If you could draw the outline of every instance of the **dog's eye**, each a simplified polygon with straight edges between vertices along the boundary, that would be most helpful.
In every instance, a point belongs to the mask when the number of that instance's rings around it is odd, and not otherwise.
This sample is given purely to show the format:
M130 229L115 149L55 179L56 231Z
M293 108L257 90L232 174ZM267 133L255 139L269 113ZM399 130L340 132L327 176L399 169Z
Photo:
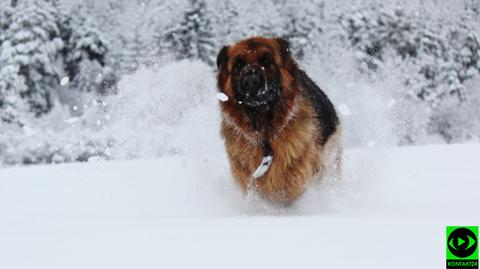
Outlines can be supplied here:
M241 59L237 59L234 64L234 69L239 69L243 67L244 63Z
M273 61L270 55L266 55L262 57L260 63L265 66L266 66L270 65Z

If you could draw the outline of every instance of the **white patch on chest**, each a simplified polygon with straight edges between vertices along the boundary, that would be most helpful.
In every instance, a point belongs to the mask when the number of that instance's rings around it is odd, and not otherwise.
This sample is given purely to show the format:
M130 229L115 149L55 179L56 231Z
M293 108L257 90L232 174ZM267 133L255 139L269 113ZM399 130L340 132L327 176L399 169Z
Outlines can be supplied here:
M273 156L268 155L270 156L264 156L260 164L256 169L252 175L252 176L254 179L258 178L262 176L267 172L270 167L272 163L273 157Z

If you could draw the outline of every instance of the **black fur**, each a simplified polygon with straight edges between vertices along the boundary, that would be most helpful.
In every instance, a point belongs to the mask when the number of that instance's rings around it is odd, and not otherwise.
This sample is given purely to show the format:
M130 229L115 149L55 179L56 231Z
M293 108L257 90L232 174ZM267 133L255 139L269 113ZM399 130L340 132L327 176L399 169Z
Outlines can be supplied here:
M262 78L263 84L257 90L260 91L266 87L267 91L261 95L255 97L251 96L249 97L245 95L245 90L242 94L241 86L242 74L245 74L250 67L243 65L237 66L235 63L231 75L232 87L236 100L241 102L244 106L259 107L253 110L268 110L274 108L281 95L280 87L281 79L280 69L275 64L267 64L270 66L267 66L261 62L262 58L255 62L258 70L262 65L266 72L260 71L258 72L262 73ZM238 57L232 60L235 62L244 62Z
M323 145L327 142L330 137L336 130L339 123L339 119L333 105L329 99L326 95L308 76L303 70L298 70L296 77L301 86L304 90L304 95L308 97L315 109L320 126L321 130L321 144Z
M249 107L245 106L244 108L250 120L253 129L257 131L263 131L263 135L268 138L268 131L272 129L273 115L273 110L269 104L258 107ZM269 156L273 156L273 151L268 140L264 139L262 142L263 150L263 157Z
M293 69L295 74L296 79L304 90L304 94L311 102L315 109L321 130L321 139L320 143L323 145L327 142L330 137L336 130L339 123L339 120L333 105L326 95L308 76L305 72L294 65ZM279 45L282 57L285 62L288 58L292 57L290 49L289 42L281 38L276 38L276 40Z
M251 123L251 127L256 131L267 132L273 128L272 124L273 122L273 116L275 108L275 104L267 104L255 107L246 106L242 106L244 110L249 118Z
M218 70L219 69L220 69L223 64L227 63L228 59L228 46L224 46L220 51L217 56L216 62Z
M269 156L273 156L273 151L271 147L270 143L267 143L269 142L265 140L262 142L263 150L263 157Z
M289 42L286 40L281 38L277 38L274 40L276 40L280 48L280 52L283 60L285 63L285 60L289 57L291 57L290 46Z

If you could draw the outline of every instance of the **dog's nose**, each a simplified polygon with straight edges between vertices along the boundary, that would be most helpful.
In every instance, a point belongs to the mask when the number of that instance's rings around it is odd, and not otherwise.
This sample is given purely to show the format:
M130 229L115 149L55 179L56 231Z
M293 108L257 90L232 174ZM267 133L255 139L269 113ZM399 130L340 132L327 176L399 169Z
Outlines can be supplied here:
M250 90L259 88L261 83L260 74L255 70L250 70L243 76L242 83L242 87L244 87L246 89Z

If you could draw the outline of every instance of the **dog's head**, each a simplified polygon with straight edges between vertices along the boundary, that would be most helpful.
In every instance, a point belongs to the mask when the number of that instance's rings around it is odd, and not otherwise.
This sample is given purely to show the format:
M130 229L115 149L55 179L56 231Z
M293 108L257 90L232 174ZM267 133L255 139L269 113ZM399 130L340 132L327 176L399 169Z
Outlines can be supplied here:
M235 100L239 104L254 108L265 106L270 106L278 101L280 97L288 92L290 84L293 79L292 71L296 66L291 56L288 42L279 38L268 38L256 37L243 40L231 46L226 46L221 49L217 57L218 79L218 87L223 92L231 99Z

